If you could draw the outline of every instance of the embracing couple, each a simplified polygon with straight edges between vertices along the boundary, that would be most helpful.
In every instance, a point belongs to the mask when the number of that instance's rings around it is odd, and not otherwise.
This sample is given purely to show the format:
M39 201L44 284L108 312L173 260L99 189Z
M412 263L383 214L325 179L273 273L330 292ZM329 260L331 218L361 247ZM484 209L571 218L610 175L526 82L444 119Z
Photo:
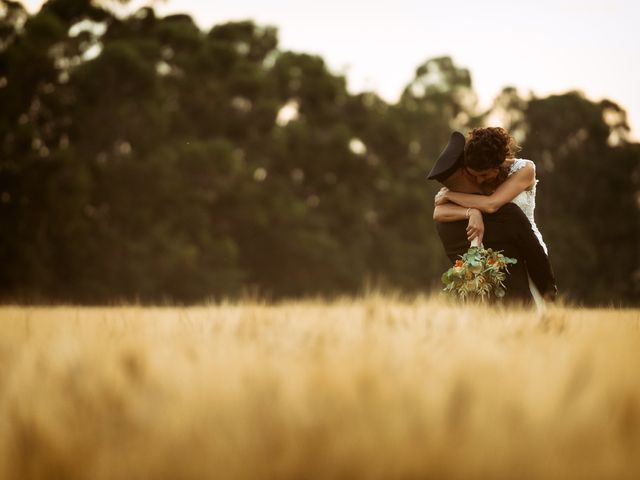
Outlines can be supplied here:
M469 243L503 251L504 255L519 260L516 264L509 267L509 273L505 281L506 291L505 300L536 304L540 308L544 306L544 301L556 299L557 289L546 246L534 220L536 185L535 164L530 160L515 158L519 148L507 131L501 128L491 127L473 129L466 140L460 132L453 132L448 143L433 166L427 178L439 181L444 186L435 197L434 217L438 233L448 256L452 262L469 249Z

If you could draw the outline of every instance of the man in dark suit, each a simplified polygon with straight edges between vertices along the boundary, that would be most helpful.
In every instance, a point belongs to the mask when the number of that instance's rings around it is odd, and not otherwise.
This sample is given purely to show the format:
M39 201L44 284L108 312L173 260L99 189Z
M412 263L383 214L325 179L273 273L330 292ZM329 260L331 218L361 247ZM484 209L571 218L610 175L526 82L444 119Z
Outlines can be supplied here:
M531 226L530 222L520 208L510 202L491 214L483 214L484 232L483 243L485 247L503 251L503 255L518 259L517 264L509 266L509 273L505 280L506 293L505 300L518 301L529 303L533 301L528 279L527 273L536 287L546 300L554 300L557 292L555 279L549 260ZM448 144L442 152L427 178L437 180L451 190L467 193L482 193L476 183L467 175L462 167L465 137L459 132L453 132ZM453 262L468 250L469 244L466 231L470 209L451 204L435 207L441 210L439 217L446 217L456 221L436 222L436 227L448 257Z

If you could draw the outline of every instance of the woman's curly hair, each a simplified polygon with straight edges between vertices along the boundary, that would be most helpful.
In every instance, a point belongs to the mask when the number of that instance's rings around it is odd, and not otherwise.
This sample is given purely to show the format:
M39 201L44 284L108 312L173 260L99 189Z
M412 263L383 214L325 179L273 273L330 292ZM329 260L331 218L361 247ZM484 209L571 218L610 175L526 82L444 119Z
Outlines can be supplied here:
M475 128L469 134L464 149L464 161L465 165L479 171L500 167L505 160L509 158L515 158L515 155L520 149L516 142L509 134L506 130L500 127L488 127L486 128Z

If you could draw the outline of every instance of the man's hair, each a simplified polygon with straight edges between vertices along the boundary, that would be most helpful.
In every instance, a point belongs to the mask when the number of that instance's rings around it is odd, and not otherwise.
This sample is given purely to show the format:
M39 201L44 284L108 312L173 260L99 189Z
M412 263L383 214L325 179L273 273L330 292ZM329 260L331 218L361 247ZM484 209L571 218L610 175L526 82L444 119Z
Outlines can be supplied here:
M515 140L509 134L506 130L500 127L475 128L469 133L464 150L464 161L465 165L476 170L480 171L498 167L508 158L515 158L515 155L520 149Z

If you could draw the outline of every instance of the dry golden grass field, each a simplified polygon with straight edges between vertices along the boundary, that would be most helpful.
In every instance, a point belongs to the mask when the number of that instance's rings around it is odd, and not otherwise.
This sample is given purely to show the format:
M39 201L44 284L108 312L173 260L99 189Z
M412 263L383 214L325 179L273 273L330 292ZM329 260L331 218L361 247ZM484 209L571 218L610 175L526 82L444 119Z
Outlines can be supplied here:
M372 293L361 298L323 302L314 300L268 305L253 301L185 308L128 306L105 308L0 306L0 480L55 479L170 479L640 479L640 310L551 308L542 316L527 310L455 306L424 297L410 298Z

